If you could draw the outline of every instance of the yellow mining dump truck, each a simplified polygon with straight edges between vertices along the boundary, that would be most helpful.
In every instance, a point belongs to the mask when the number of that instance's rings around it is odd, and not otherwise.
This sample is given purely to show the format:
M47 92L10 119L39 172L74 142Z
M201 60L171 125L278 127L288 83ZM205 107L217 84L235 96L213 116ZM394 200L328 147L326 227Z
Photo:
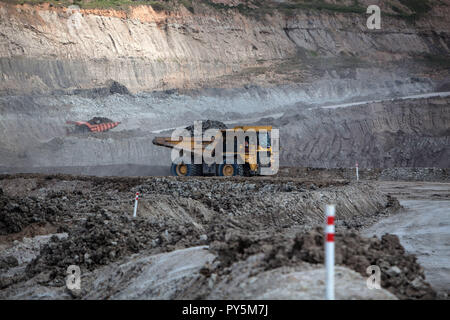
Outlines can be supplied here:
M172 159L174 153L183 155L173 161L171 168L172 175L177 176L240 176L263 175L272 175L277 173L278 169L278 139L273 139L272 134L278 138L278 130L275 134L271 126L238 126L231 129L224 129L218 130L216 135L208 138L203 135L199 137L187 136L183 136L176 139L169 137L155 137L152 142L156 145L174 149L172 152ZM227 146L227 138L231 143L231 147ZM205 158L207 154L210 158Z

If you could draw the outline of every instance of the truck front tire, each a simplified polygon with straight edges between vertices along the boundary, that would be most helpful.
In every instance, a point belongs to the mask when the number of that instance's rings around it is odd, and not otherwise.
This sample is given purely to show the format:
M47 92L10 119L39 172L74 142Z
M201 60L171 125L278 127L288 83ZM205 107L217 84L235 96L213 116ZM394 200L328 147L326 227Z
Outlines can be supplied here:
M201 176L202 174L202 165L194 164L186 164L182 163L176 164L177 163L172 163L171 170L171 174L174 176Z

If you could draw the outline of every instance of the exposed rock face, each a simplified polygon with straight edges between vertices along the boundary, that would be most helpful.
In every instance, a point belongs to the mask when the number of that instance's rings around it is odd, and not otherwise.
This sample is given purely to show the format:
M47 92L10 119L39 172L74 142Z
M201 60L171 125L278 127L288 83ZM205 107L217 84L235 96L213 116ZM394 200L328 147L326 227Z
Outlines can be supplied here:
M270 84L296 80L308 77L308 72L295 55L311 53L322 56L357 56L368 61L391 61L420 54L437 54L448 53L450 27L445 15L450 10L445 4L435 5L432 11L414 24L403 19L384 16L382 33L366 29L367 14L304 10L276 11L258 17L240 14L238 9L220 10L195 2L195 15L182 6L175 12L156 12L149 6L131 7L128 12L113 10L80 10L42 6L16 5L0 3L0 59L1 81L0 92L38 92L56 89L79 88L89 88L101 86L109 79L117 81L133 91L173 88L189 88L207 86L237 85L248 81L246 74L253 74L251 82ZM286 77L279 75L292 73L292 62L293 58L296 72Z
M396 19L386 15L382 15L382 29L377 32L368 30L366 26L367 15L326 14L314 15L302 12L287 19L285 30L287 35L298 47L323 53L329 55L347 55L371 58L375 60L389 60L411 55L426 53L441 53L449 49L448 27L445 23L441 24L437 23L437 17L433 17L428 21L423 20L413 24L401 19ZM440 16L442 14L437 11L432 13Z
M448 125L445 105L435 109L444 112L444 117L427 107L416 113L397 108L391 119L381 113L390 111L388 105L368 113L363 110L336 111L341 122L335 123L333 112L314 113L315 120L302 124L293 117L305 104L318 105L391 96L401 96L448 87L448 69L442 68L448 56L450 23L443 17L450 12L446 3L432 2L431 10L414 22L393 15L390 6L380 4L384 10L382 30L367 30L365 13L302 9L259 11L241 12L237 7L242 1L218 1L217 5L228 5L234 8L223 10L212 5L194 2L193 12L181 6L175 12L154 11L150 6L136 6L127 11L109 10L77 10L59 7L0 4L0 167L90 166L131 164L146 165L166 165L170 162L169 151L150 144L157 130L184 127L200 119L213 119L230 124L230 120L249 122L258 117L286 113L282 121L270 123L284 129L282 140L295 148L282 153L282 164L308 165L325 167L352 166L354 156L361 157L361 164L373 167L396 166L446 166L444 145L449 142L441 128L431 128L435 118L438 125ZM95 116L107 117L122 123L106 134L66 137L64 124L68 120L90 119ZM364 135L363 142L346 146L349 137L355 135ZM423 61L427 55L441 59L430 68ZM327 144L332 134L343 146ZM343 120L347 111L355 115L355 120ZM432 136L421 127L422 115ZM415 146L404 149L391 150L394 145ZM340 124L352 122L353 127L347 129ZM334 134L325 133L331 122ZM308 144L304 137L310 137L316 144ZM359 0L360 7L368 5L368 1ZM374 115L378 120L367 119L366 114ZM330 152L324 153L323 145L330 147ZM393 123L384 128L384 122ZM412 153L423 152L419 157Z
M449 132L450 124L450 103L449 98L437 98L377 103L372 103L367 105L333 109L323 109L307 110L292 114L288 114L274 122L276 126L281 127L282 146L281 159L288 164L299 164L303 166L324 167L354 167L356 160L363 168L419 167L433 166L443 168L450 168L450 151L448 147L450 140Z
M226 115L207 109L211 100L205 98L188 100L189 107L180 105L186 96L179 96L179 102L172 98L154 104L155 98L112 96L106 99L87 100L74 96L65 96L57 99L45 97L26 99L16 97L4 103L4 118L0 120L0 133L4 132L0 144L6 150L0 154L0 166L11 167L46 167L115 165L128 164L151 165L170 165L170 150L153 145L151 141L156 136L170 136L170 132L152 133L151 131L164 122L171 126L191 123L195 120L205 118L204 114L218 115L209 119L223 119ZM296 165L318 167L353 167L357 160L363 168L418 167L433 167L448 168L449 120L449 97L391 101L334 109L318 109L306 110L302 105L276 110L286 114L278 119L270 117L256 124L269 124L281 130L281 165ZM66 120L89 119L98 114L121 122L120 126L104 133L65 136L63 125ZM230 110L247 107L249 111L253 111L251 101L247 96L249 103L245 105L245 100L229 100L223 96L223 103L237 101L236 105L230 104ZM259 102L267 96L261 95Z
M40 7L1 5L0 16L3 41L0 50L1 61L0 68L5 75L1 90L43 90L59 88L86 87L99 86L107 79L114 79L134 91L166 88L167 87L190 87L194 84L238 70L246 64L255 64L257 59L269 60L285 58L289 54L294 53L294 45L284 36L282 28L267 27L261 22L251 21L239 15L201 14L193 16L186 9L177 14L156 13L151 7L141 6L132 9L128 16L124 12L115 10L77 11ZM252 49L257 42L258 50Z

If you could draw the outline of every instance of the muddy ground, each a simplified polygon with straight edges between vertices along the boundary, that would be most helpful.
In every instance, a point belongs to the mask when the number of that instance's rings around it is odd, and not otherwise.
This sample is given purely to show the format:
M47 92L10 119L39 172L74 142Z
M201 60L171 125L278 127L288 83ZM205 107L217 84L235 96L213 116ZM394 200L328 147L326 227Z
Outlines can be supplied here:
M357 183L342 179L329 179L325 180L281 177L225 178L177 178L171 177L115 178L57 175L22 174L0 176L0 298L191 298L286 298L286 292L275 294L267 280L288 275L305 279L305 272L312 272L318 276L323 262L323 236L324 206L328 203L337 203L337 262L342 268L342 283L352 283L353 292L346 288L340 296L344 299L362 298L367 299L382 298L419 299L436 298L436 293L425 280L424 271L413 254L406 253L396 236L385 235L380 238L362 238L358 231L396 213L400 207L396 198L387 195L371 182ZM203 262L202 266L196 266L168 289L167 284L159 291L136 296L136 289L129 292L131 283L145 268L148 259L170 260L167 253L183 257L184 249L206 245L208 254L201 253L196 263ZM378 264L382 270L382 287L387 290L376 293L365 288L366 268L372 264ZM66 269L73 264L80 266L83 276L83 289L79 292L69 292L65 285ZM322 298L317 293L324 281L317 279L317 286L310 285L303 293L294 292L289 296L301 298ZM127 285L102 287L99 283L110 283L120 270L120 283L126 280ZM138 190L141 194L137 218L132 218L134 195ZM257 291L246 291L238 288L245 281L251 282L247 288L258 287Z
M450 203L450 183L434 182L381 181L377 183L380 189L398 199L402 207L397 214L381 220L362 232L368 236L375 235L379 236L387 232L398 236L402 244L407 251L416 255L420 264L424 267L427 281L437 290L440 296L450 296L450 269L449 265L450 257L450 217L449 213Z

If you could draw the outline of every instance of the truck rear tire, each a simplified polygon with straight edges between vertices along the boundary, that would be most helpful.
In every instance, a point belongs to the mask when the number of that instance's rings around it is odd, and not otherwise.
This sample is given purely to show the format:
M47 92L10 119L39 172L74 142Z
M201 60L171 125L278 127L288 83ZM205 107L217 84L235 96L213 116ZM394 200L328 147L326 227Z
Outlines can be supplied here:
M243 165L235 164L228 164L224 163L217 166L217 171L216 175L219 176L243 176L244 172L244 170Z

